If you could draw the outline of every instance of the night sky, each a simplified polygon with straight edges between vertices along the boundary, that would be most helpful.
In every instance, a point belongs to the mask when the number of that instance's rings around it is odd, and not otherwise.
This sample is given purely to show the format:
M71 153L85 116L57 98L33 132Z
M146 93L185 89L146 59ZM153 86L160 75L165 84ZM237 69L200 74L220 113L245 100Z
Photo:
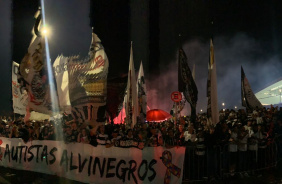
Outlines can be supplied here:
M91 25L99 36L104 46L110 62L109 77L115 77L128 71L130 41L133 41L133 46L135 69L138 70L140 61L143 61L148 92L148 103L151 108L159 108L169 111L173 105L170 99L170 93L177 90L177 49L182 46L188 57L190 67L196 65L196 83L198 87L199 95L197 109L205 111L207 102L206 94L207 66L209 55L209 39L213 36L217 69L218 95L219 108L224 101L227 108L240 107L240 67L242 66L254 92L258 91L281 78L282 39L281 35L282 29L282 0L276 0L232 0L218 0L214 1L202 0L163 0L159 1L145 0L117 0L113 1L107 0L47 0L45 4L47 24L51 26L52 34L49 40L51 58L53 62L60 53L67 56L80 54L83 58L87 55L91 39ZM1 114L11 111L11 65L13 60L20 62L27 50L31 37L31 30L38 1L24 1L21 7L13 7L11 0L0 1L0 37L1 51L0 110ZM187 106L183 113L187 114L190 110ZM20 0L14 0L19 4ZM26 12L20 11L25 8Z

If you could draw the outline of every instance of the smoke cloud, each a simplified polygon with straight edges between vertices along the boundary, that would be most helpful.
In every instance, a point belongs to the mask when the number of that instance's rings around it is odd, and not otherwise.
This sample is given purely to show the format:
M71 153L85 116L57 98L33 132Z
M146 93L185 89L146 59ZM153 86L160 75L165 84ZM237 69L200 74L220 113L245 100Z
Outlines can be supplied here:
M224 108L234 109L235 106L241 109L241 64L243 67L246 75L252 88L254 93L259 91L278 80L281 76L280 68L282 67L278 54L267 52L264 45L259 41L243 33L239 33L231 37L215 37L213 41L214 45L215 58L217 73L218 105L219 109L222 109L222 102L226 103ZM173 103L170 97L171 92L177 91L177 62L178 54L175 50L175 56L168 66L162 67L162 74L154 80L147 82L148 86L148 104L150 108L159 108L169 112L171 110ZM205 113L207 104L206 90L208 70L209 52L209 40L204 42L199 39L194 39L184 44L183 48L187 55L190 68L192 71L193 64L195 64L196 72L195 78L198 89L198 97L197 112L200 112L201 108ZM190 105L187 103L181 114L186 115L190 114Z

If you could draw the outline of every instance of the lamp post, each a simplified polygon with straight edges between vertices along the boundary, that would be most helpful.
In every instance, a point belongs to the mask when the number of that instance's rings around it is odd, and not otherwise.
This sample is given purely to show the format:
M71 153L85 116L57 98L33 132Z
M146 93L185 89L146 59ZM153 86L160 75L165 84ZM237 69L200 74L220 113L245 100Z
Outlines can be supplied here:
M222 104L223 111L225 111L224 107L225 105L224 101Z

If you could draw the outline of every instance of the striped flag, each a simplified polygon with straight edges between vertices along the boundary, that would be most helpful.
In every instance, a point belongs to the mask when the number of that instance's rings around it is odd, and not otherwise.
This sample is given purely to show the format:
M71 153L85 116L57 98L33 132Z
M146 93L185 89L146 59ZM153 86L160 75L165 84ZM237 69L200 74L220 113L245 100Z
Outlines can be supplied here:
M108 59L101 41L96 34L92 31L92 39L89 51L89 56L83 60L78 56L69 57L68 59L69 91L70 101L72 108L72 113L76 119L87 120L95 123L100 122L105 122L106 119L105 114L107 95L107 79L109 63Z

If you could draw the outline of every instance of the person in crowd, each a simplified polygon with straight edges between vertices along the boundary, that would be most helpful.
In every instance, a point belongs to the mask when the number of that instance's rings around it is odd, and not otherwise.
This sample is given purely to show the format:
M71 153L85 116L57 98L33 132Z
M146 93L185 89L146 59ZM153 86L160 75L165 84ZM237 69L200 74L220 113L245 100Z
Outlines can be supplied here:
M78 125L77 121L74 121L74 119L71 123L71 132L72 130L71 137L71 142L77 142L79 131Z
M36 137L36 140L38 140L40 136L40 122L35 122L33 127L34 129L34 133Z
M128 129L126 132L126 135L125 136L121 138L119 145L120 147L127 148L132 147L136 147L136 144L134 144L135 140L134 142L133 130L132 129Z
M267 133L265 131L264 126L260 125L258 125L257 131L254 135L253 137L257 140L258 148L258 167L261 168L265 167L266 166L265 161L266 156L267 140Z
M6 116L4 116L1 118L2 122L7 123L7 121Z
M55 131L55 127L52 123L49 128L49 133L48 140L56 140L56 136L57 136Z
M39 140L49 140L49 126L47 125L45 125L42 130L39 137Z
M190 143L194 143L197 139L195 131L193 124L191 124L187 127L189 128L184 132L184 139L186 146L187 144L189 145Z
M9 125L5 125L5 128L3 133L6 138L9 138L11 131L10 130L10 126Z
M241 126L240 129L238 136L238 141L239 159L239 170L242 178L243 177L243 172L245 176L248 176L247 169L248 164L247 157L247 143L249 136L248 131L246 131L244 126Z
M179 124L178 126L178 130L177 131L176 136L178 140L178 144L179 146L183 146L185 141L185 137L184 134L185 130L184 129L184 125L183 124Z
M69 143L74 142L72 136L72 130L71 126L67 126L66 129L65 133L64 134L64 139L65 143Z
M19 134L18 138L21 138L24 142L28 142L29 138L29 133L27 127L26 127L24 122L23 121L19 121L18 124L18 128Z
M142 136L144 136L143 130L139 130L137 136L137 138L136 136L134 140L137 144L137 145L136 147L140 149L142 149L147 146L148 142L148 140Z
M110 144L110 142L108 134L105 133L105 125L101 125L101 127L100 125L98 129L97 133L98 132L96 137L98 145L106 145Z
M33 126L29 126L28 128L29 136L29 141L38 140L38 138L34 131L34 127Z
M0 125L0 137L4 137L5 125L7 125L3 122L1 122Z
M231 176L234 176L235 171L237 171L237 162L238 144L238 132L239 134L238 124L234 124L232 128L230 137L229 142L228 149L230 156L229 173L230 171Z
M119 147L119 140L122 138L119 134L119 130L118 129L114 129L114 131L112 133L112 137L110 141L109 147L114 146Z
M205 147L206 149L205 142L205 137L204 133L203 128L199 127L198 130L197 136L196 149L196 154L199 155L205 155Z
M77 140L78 143L83 143L87 144L90 143L89 136L89 134L87 130L85 129L87 128L83 128L83 130L82 128L78 135Z
M216 133L218 139L218 143L222 148L226 146L224 145L227 145L229 141L230 137L230 133L229 128L226 122L222 122L221 124L217 124L216 127L215 133Z
M277 138L277 142L278 154L281 159L282 155L282 114L278 115L281 117L278 119L276 124L274 128L274 133ZM282 113L282 107L280 107L280 113Z
M248 134L249 138L251 138L254 133L253 128L253 126L252 121L253 123L252 119L248 119L247 123L244 127Z
M212 125L210 125L208 129L208 130L204 131L207 132L204 134L205 138L205 144L207 152L207 163L208 167L207 170L209 178L210 181L215 179L217 174L216 175L218 168L217 161L216 148L215 150L217 143L217 138L215 132L215 127Z
M163 141L162 143L162 137L160 133L159 134L158 130L154 124L150 129L151 137L149 139L149 143L148 145L152 147L156 147L162 145Z
M174 147L177 146L178 146L178 140L175 136L174 134L174 130L173 129L169 129L168 131L167 129L167 134L164 138L164 146L169 149Z
M12 125L12 130L10 131L9 138L18 138L19 132L18 133L18 128L15 124L13 127Z

